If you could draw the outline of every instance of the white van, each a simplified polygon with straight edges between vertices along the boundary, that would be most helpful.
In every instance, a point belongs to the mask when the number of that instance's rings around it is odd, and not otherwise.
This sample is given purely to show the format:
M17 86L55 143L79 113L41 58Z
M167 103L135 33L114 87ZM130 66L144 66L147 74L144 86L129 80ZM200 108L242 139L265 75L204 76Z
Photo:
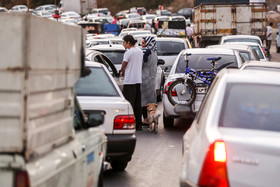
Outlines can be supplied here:
M1 26L0 35L5 37L0 38L0 113L0 187L7 187L78 187L95 187L102 182L102 175L103 163L106 153L107 139L103 132L97 128L90 128L102 124L104 117L102 111L91 114L85 119L74 94L73 86L80 76L81 68L81 40L82 32L80 28L62 24L27 14L3 14L0 18Z

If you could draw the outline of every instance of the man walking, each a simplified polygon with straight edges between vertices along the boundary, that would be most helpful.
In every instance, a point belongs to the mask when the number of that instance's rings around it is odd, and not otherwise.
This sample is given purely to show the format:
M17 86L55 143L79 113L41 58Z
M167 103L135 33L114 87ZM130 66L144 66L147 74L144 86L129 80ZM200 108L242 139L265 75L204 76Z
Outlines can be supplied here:
M136 130L141 130L142 128L141 111L141 93L142 73L143 57L143 53L141 49L137 47L135 47L137 40L134 39L132 35L127 35L123 37L123 45L127 50L124 54L121 70L121 76L124 77L123 95L131 104L134 112L136 123Z
M192 38L194 31L190 24L188 22L186 29L187 36L191 44L193 45L193 38Z
M267 54L270 58L270 51L272 39L272 35L273 27L272 29L273 23L271 22L270 22L268 27L267 25L266 40L266 46L267 50Z

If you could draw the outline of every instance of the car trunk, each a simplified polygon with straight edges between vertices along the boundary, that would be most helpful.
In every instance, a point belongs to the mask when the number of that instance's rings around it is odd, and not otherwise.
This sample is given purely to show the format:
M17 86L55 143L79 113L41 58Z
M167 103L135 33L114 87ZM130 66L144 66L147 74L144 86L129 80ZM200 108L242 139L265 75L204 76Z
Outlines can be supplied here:
M280 182L279 174L278 173L280 165L279 154L280 156L280 144L278 143L280 139L279 132L267 131L254 130L250 130L235 128L224 128L220 127L219 130L222 135L222 139L225 141L227 153L227 169L230 186L277 186Z
M89 111L93 110L98 111L102 110L106 112L105 117L104 124L98 127L104 130L105 134L111 134L113 133L114 123L114 118L118 115L133 115L133 111L128 101L120 97L98 97L82 96L78 96L78 99L81 106L84 111Z

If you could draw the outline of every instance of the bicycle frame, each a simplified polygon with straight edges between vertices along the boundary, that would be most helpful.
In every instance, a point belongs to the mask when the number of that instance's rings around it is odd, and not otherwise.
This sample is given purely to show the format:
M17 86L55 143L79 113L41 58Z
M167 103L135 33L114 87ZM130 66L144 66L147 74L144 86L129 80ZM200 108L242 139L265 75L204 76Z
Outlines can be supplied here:
M194 77L200 80L209 85L210 85L215 75L215 74L214 70L208 71L210 72L205 72L206 75L205 75L200 72L195 70L188 67L186 67L185 75L191 75L192 78L194 78Z

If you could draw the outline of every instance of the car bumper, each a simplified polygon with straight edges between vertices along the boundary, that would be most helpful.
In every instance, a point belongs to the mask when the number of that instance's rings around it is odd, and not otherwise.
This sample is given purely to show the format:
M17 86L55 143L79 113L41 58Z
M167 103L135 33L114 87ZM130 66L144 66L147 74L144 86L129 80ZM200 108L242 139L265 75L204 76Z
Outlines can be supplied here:
M130 160L133 153L134 153L136 142L136 138L135 134L125 135L122 134L118 135L114 134L116 135L106 135L108 140L107 147L107 158L112 158L119 157L126 158L126 157Z
M183 116L179 113L175 112L175 107L170 103L166 94L163 94L163 108L164 114L166 117L179 118L177 117L184 118L193 118L194 116L194 114L191 110L189 113L185 113Z

